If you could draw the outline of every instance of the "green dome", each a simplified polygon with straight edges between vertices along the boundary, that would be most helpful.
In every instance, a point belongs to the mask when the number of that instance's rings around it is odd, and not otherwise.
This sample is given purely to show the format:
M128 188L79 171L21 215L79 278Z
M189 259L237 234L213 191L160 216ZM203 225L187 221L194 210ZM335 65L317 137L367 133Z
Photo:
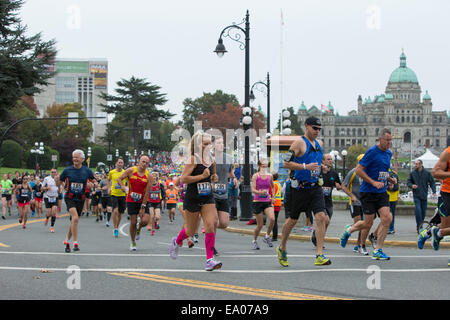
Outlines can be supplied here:
M392 100L393 99L393 95L391 93L387 93L385 97L386 100Z
M405 82L418 83L417 77L414 71L407 67L406 64L406 57L403 51L400 57L400 67L399 67L392 72L388 82L392 83Z
M332 106L330 101L329 100L328 108L330 111L334 111L334 107Z
M429 95L427 90L426 89L426 93L423 97L423 100L431 100L431 96Z
M378 95L376 102L380 103L385 101L385 96L384 95L380 95L379 97Z
M299 111L307 111L307 109L304 103L304 101L302 101L302 103L300 107L299 106Z

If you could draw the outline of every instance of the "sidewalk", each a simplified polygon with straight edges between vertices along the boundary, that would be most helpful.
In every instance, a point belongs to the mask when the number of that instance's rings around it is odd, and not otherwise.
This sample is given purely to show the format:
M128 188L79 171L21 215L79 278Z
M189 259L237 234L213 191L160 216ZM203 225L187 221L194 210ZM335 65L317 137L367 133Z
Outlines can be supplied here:
M417 248L417 242L418 236L416 230L415 216L410 216L400 215L395 217L395 234L387 234L385 242L385 246L398 246L413 247ZM335 210L326 234L325 242L330 243L335 243L339 246L339 239L346 225L354 223L350 215L349 211L339 210ZM252 235L256 225L246 225L248 221L240 221L238 217L238 220L231 221L226 231ZM305 216L302 212L296 226L291 233L289 239L293 239L305 241L310 241L310 237L311 233L302 230L305 220ZM282 227L285 221L285 214L283 208L278 216L278 239L281 239ZM450 248L450 242L447 238L440 242L440 248ZM350 244L356 244L357 233L353 233L348 242ZM372 232L377 227L380 220L377 217L371 230ZM425 248L431 248L431 242L428 240L425 245ZM265 236L266 226L264 226L260 235Z

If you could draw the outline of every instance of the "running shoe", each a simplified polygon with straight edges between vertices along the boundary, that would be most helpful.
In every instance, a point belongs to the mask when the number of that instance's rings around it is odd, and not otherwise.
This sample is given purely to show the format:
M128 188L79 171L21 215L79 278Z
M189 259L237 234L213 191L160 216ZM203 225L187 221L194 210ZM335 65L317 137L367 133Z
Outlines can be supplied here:
M2 219L5 220L6 220L5 216L2 215Z
M345 248L349 238L351 234L349 231L351 225L347 225L343 233L340 238L340 243L341 247Z
M213 258L207 260L205 270L208 271L212 271L218 269L220 269L222 267L222 263L219 261L217 261Z
M322 254L321 255L317 255L315 261L315 265L330 265L332 261L327 258Z
M259 250L260 248L257 242L258 241L253 240L252 243L252 249L255 250Z
M154 228L151 232L151 236L154 236L155 235L155 231Z
M50 230L51 233L54 233L55 231L53 227L51 227Z
M188 240L188 247L190 248L194 247L194 243L189 239Z
M21 224L22 223L22 219L19 219L19 223Z
M431 228L431 239L432 245L434 250L439 250L440 242L443 238L438 235L439 229L440 231L439 227L435 226Z
M269 247L273 247L273 246L270 236L267 236L267 235L263 238L263 242L267 244Z
M289 265L287 257L287 251L283 250L281 250L279 246L276 249L277 254L278 258L278 262L279 262L281 266L286 267L290 266Z
M119 236L119 232L118 229L114 229L113 231L114 237L118 238L117 237Z
M110 222L108 221L106 221L106 227L109 227L110 226Z
M24 223L22 226L23 229L26 229L26 225Z
M358 253L360 250L360 245L358 245L353 248L353 252Z
M73 251L80 251L80 249L78 243L74 243L73 247Z
M359 253L363 255L367 255L365 256L369 255L369 254L365 246L361 246L359 249Z
M417 243L419 249L423 249L425 244L426 240L430 238L430 236L427 229L425 229L420 232Z
M198 242L199 236L196 232L196 235L195 233L193 237L193 241L196 245Z
M68 253L70 253L71 252L70 243L66 241L64 241L65 248L65 252Z
M377 245L377 237L372 234L374 233L371 233L368 238L372 245L373 249L375 249Z
M315 247L316 245L317 247L317 240L315 234L315 229L312 233L311 237L311 241Z
M132 242L130 246L130 251L136 251L137 249L136 243L134 242Z
M140 229L137 229L136 231L136 235L135 239L138 240L140 239Z
M377 249L379 250L374 250L372 254L372 259L375 260L390 260L390 257L385 254L382 250L383 249Z
M174 259L176 259L178 256L179 249L180 247L176 242L177 237L173 237L169 253L171 258Z

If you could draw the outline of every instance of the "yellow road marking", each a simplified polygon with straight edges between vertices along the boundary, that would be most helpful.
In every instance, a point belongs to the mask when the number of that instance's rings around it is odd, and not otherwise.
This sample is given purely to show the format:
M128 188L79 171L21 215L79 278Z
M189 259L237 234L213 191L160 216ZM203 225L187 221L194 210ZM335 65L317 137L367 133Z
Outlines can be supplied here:
M0 247L10 247L8 245L1 243L0 242Z
M170 277L150 274L131 272L125 273L108 273L112 275L159 282L205 289L221 291L246 295L288 300L345 300L345 299L333 297L315 295L293 292L255 288L208 282L195 280Z

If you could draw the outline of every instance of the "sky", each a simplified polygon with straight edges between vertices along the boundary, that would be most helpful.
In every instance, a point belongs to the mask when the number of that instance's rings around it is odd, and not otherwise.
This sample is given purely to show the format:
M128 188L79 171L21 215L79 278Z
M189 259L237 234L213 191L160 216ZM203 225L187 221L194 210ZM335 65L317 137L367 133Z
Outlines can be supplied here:
M296 110L303 102L308 107L331 103L341 116L356 108L358 95L362 95L363 99L384 93L390 75L399 65L399 58L403 48L407 58L407 65L416 73L423 95L427 89L432 99L433 110L450 110L450 96L448 84L450 73L450 18L450 0L339 0L226 0L169 0L161 1L127 0L27 0L21 11L21 17L31 33L42 32L44 40L57 39L58 58L106 58L108 62L108 92L113 95L117 81L135 76L160 86L168 101L163 108L177 114L173 120L182 119L183 99L201 97L204 93L219 90L236 95L240 103L244 104L244 84L245 56L238 43L228 38L223 39L228 52L220 59L214 52L220 32L229 25L242 22L248 9L250 14L250 85L258 81L265 81L268 71L271 79L271 114L272 130L282 108L292 107ZM255 91L256 99L252 105L266 110L266 97L263 92Z

